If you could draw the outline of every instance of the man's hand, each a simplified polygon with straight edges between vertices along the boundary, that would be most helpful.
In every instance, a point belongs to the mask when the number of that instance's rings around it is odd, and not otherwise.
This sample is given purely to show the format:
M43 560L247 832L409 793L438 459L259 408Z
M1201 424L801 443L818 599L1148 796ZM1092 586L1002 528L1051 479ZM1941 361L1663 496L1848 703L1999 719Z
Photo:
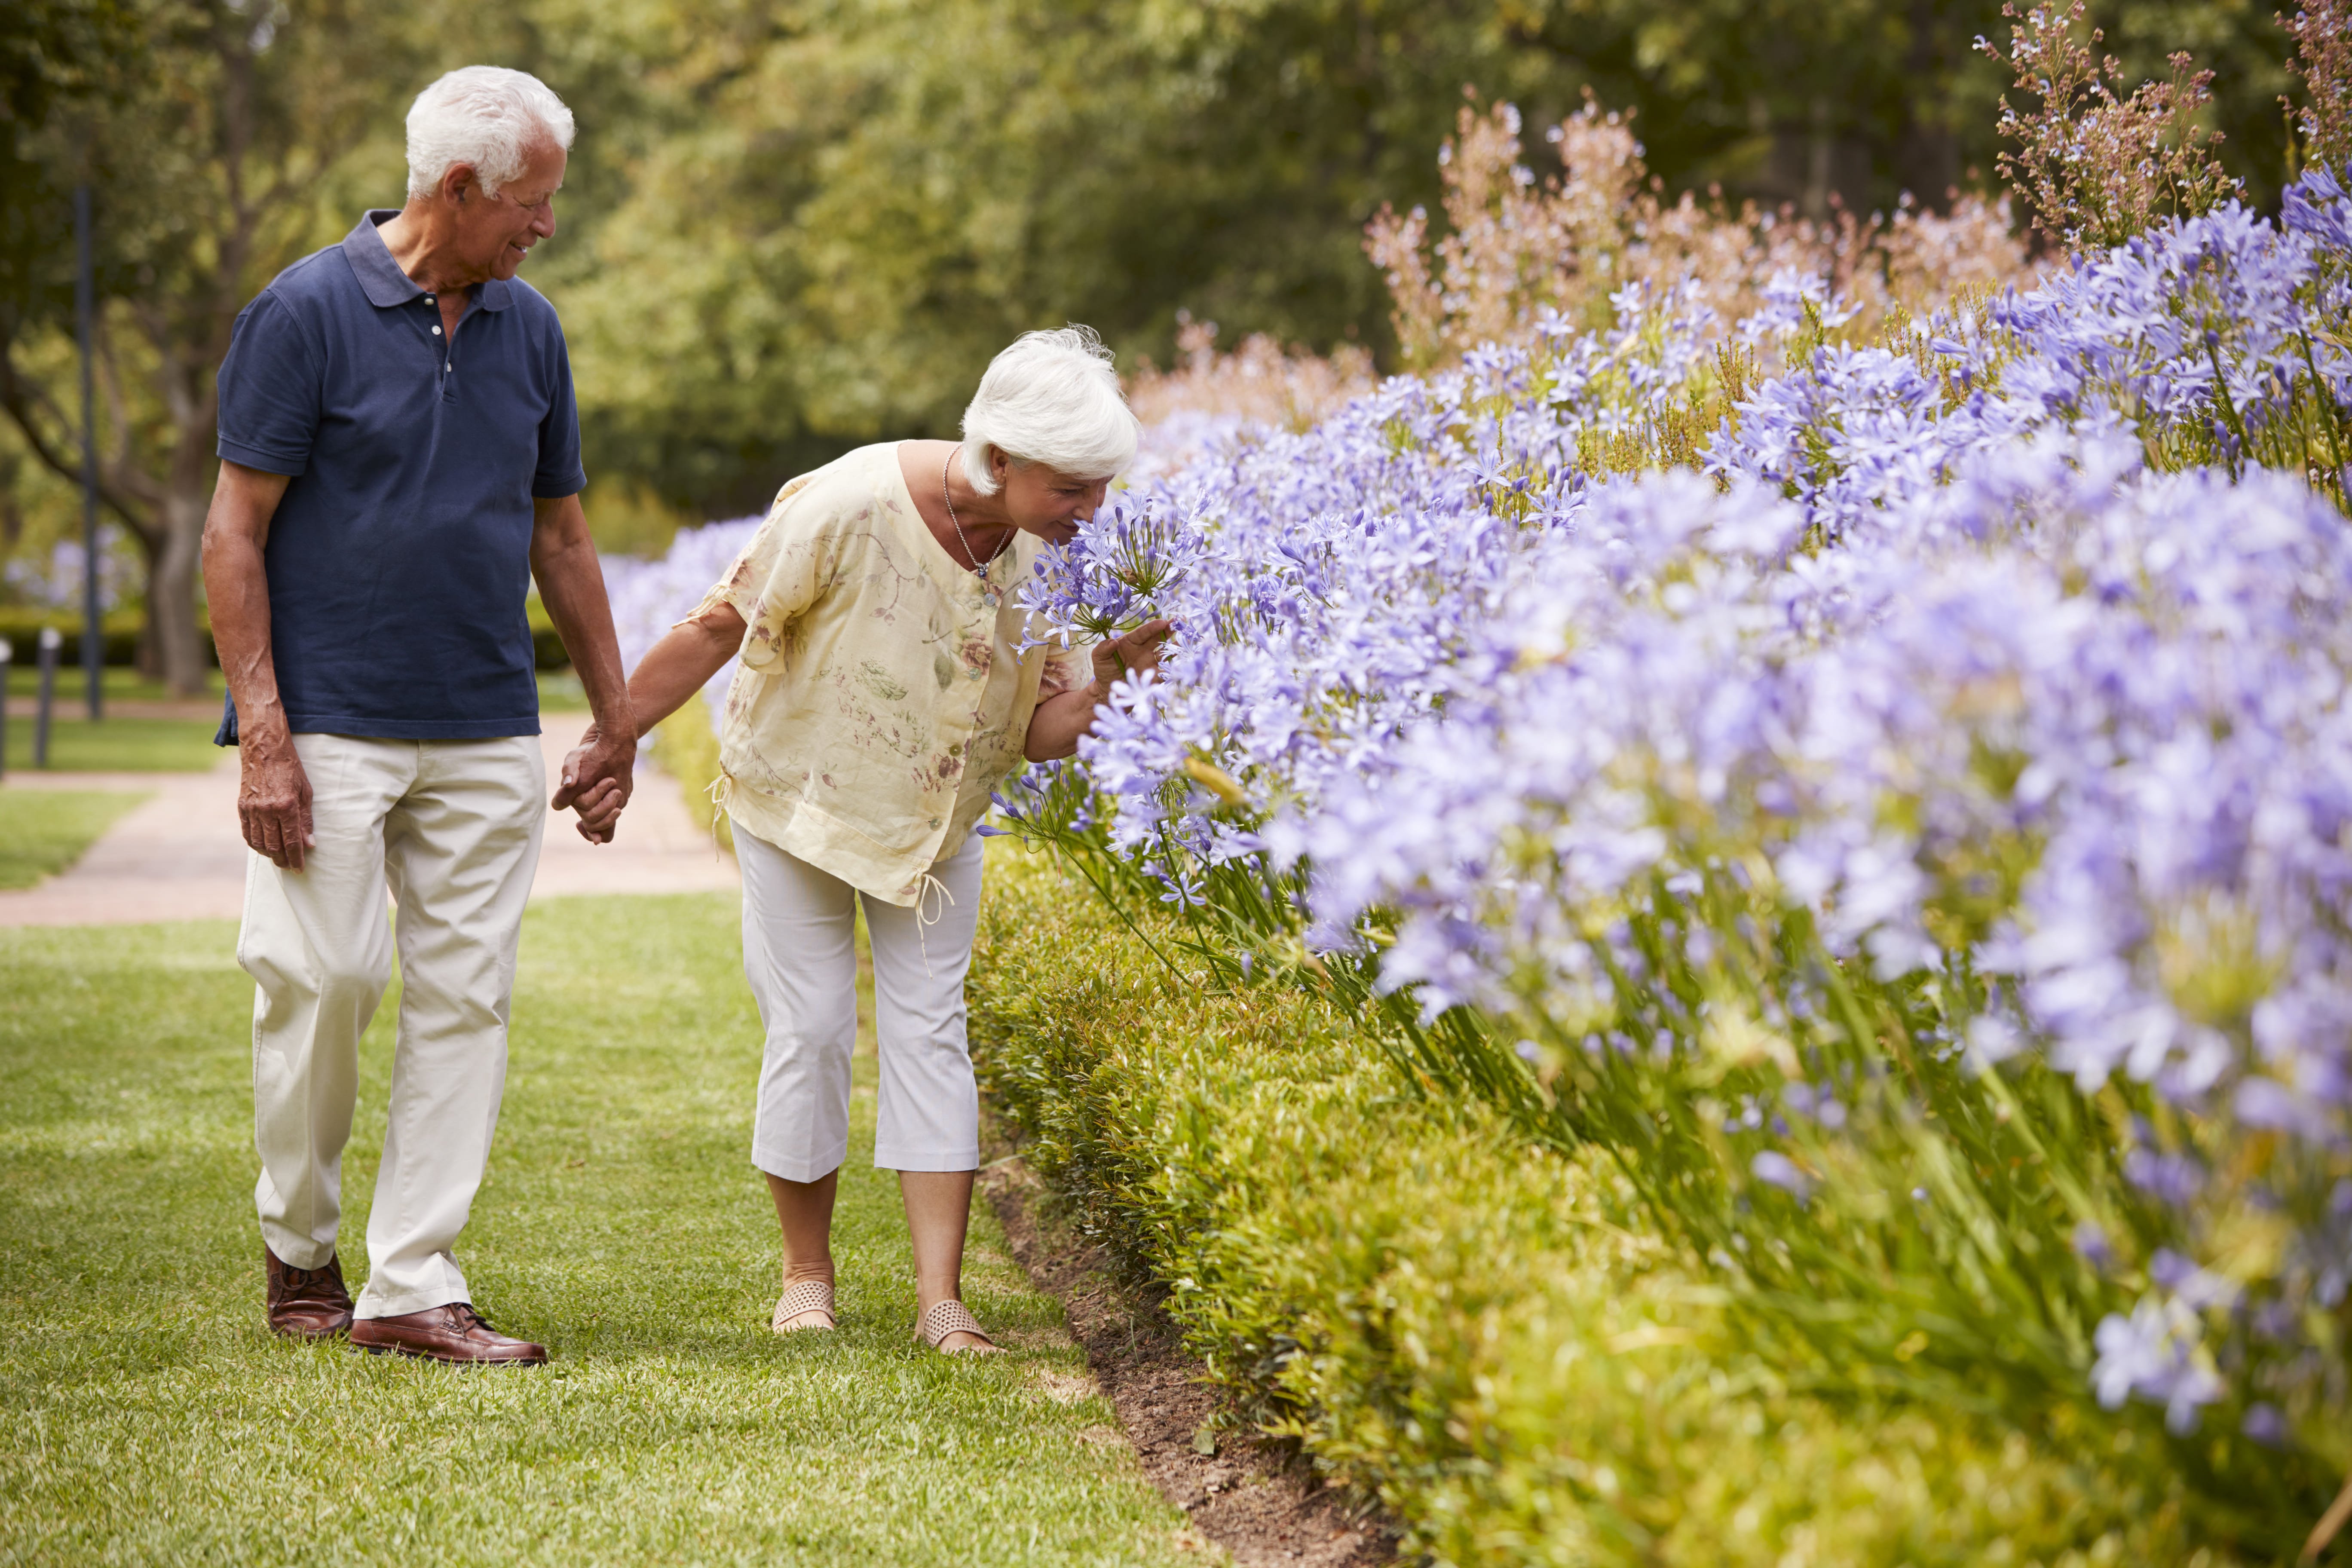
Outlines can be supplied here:
M304 868L306 850L315 847L312 814L312 789L289 736L282 731L262 734L248 731L241 734L239 745L241 776L238 808L242 836L249 847L283 868L299 872Z
M552 805L557 811L571 807L580 814L576 830L592 844L612 842L619 816L632 793L635 740L632 734L608 738L593 723L583 736L582 743L566 755Z

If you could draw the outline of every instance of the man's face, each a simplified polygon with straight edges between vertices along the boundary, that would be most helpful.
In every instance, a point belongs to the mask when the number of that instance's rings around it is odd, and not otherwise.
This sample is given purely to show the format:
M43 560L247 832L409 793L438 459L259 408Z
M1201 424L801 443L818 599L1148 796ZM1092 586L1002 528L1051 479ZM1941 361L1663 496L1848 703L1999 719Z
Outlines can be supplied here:
M992 451L992 460L1000 480L1004 505L1017 527L1059 545L1076 538L1079 524L1089 518L1105 499L1108 479L1084 479L1071 477L1041 463L1025 465L1012 462L1002 451Z
M457 206L457 237L459 255L469 269L479 269L484 276L503 280L513 278L532 247L556 231L552 201L563 180L568 156L562 148L547 142L531 154L522 172L504 184L495 195L485 193L478 182L468 179L461 188L463 200Z

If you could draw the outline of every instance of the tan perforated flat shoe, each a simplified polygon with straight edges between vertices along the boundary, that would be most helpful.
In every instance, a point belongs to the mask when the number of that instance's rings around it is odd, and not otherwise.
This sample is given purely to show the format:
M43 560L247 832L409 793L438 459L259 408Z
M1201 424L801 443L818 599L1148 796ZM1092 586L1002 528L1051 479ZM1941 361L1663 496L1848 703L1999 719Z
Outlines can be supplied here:
M804 1279L789 1287L778 1301L772 1318L772 1331L779 1334L813 1330L829 1331L837 1328L833 1285L823 1280ZM822 1323L793 1324L791 1320L818 1310L824 1314L826 1321Z
M961 1300L947 1299L938 1302L918 1321L915 1335L932 1349L941 1349L945 1339L958 1331L973 1335L992 1349L1000 1349ZM974 1347L966 1346L955 1351L941 1351L949 1354L967 1353Z

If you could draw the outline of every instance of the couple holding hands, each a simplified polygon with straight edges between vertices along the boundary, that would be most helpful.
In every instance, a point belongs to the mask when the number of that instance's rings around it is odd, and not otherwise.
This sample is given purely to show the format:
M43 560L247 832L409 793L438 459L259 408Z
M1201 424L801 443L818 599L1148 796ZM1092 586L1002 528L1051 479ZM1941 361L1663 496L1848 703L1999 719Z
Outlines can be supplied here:
M229 699L219 740L240 749L240 819L251 853L237 959L257 983L252 1042L268 1323L280 1332L453 1363L539 1363L544 1347L498 1332L477 1309L453 1250L483 1175L500 1100L518 935L545 819L535 670L524 603L533 579L586 689L594 718L552 795L591 841L610 842L628 804L636 741L737 658L720 733L721 784L742 870L744 966L765 1028L751 1153L772 1193L783 1240L777 1331L835 1326L828 1229L849 1126L856 905L864 900L876 978L880 1084L875 1163L898 1170L914 1249L923 1342L947 1352L996 1348L960 1299L960 1268L980 1142L962 1002L982 871L978 823L998 782L1024 761L1071 755L1115 679L1156 666L1164 622L1088 650L1028 647L1017 592L1045 544L1068 541L1133 455L1138 431L1105 350L1085 328L1028 333L995 358L964 415L962 440L871 445L788 483L724 578L625 676L579 494L585 483L568 357L553 308L514 275L534 244L551 236L574 121L559 98L528 74L474 66L434 82L407 113L407 203L365 215L346 238L289 267L241 314L219 377L219 481L205 529L204 574ZM358 1047L398 958L404 984L364 1290L352 1301L337 1259L341 1158L354 1115Z

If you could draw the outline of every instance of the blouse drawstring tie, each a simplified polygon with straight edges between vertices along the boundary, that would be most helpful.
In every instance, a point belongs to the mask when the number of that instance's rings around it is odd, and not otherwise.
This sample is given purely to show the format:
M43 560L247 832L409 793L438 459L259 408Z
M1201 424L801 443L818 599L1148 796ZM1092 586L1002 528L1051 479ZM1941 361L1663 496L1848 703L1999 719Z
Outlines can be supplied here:
M932 975L925 935L928 926L944 919L947 907L956 903L951 893L943 882L927 870L919 879L916 909L918 923L919 948L922 951L928 977ZM934 889L943 901L935 915L924 913Z
M714 850L714 858L719 858L723 847L719 837L720 825L731 799L733 783L732 776L722 771L712 782L705 792L713 805L710 831Z

